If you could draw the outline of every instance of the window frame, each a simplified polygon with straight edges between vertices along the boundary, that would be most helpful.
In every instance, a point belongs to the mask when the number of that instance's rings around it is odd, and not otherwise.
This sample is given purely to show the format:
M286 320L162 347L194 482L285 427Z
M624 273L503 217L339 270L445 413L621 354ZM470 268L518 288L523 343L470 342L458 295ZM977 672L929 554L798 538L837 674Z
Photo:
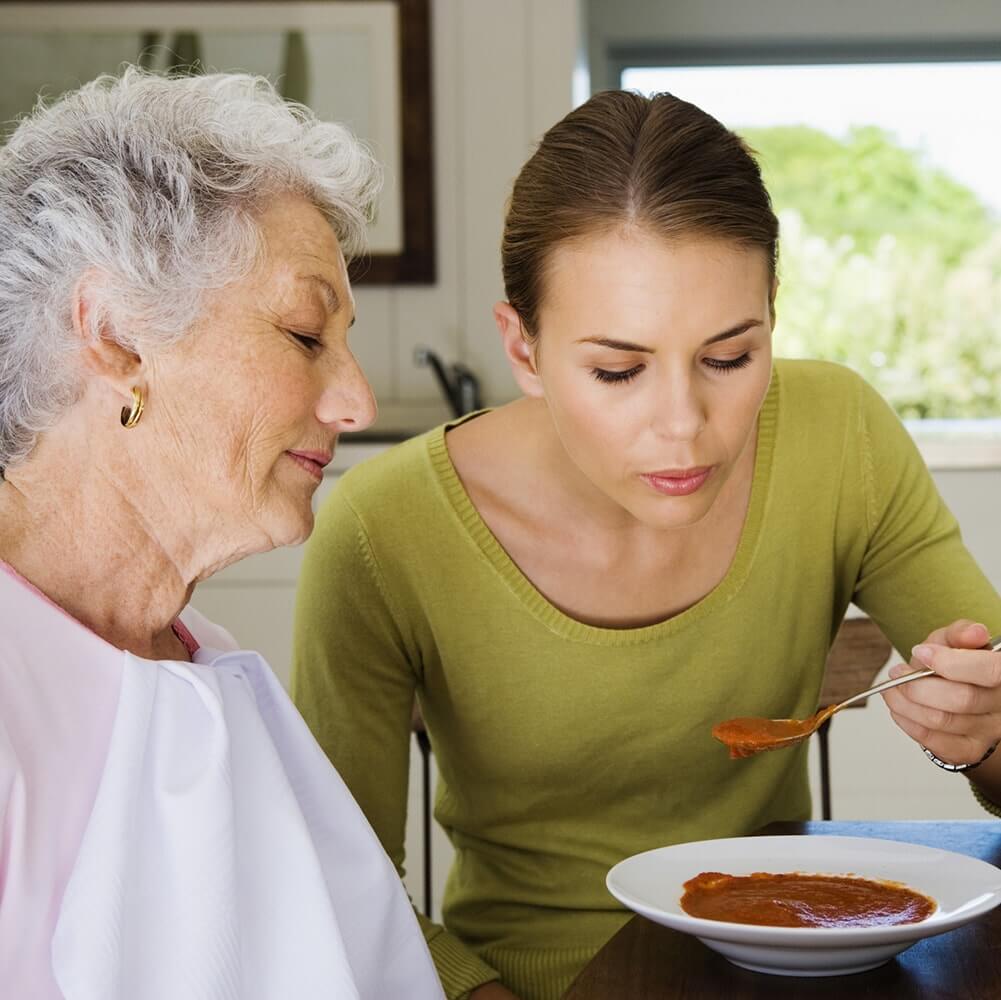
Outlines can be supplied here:
M918 40L883 41L796 41L713 43L617 43L609 46L606 55L610 78L621 88L623 71L631 68L848 64L930 62L1001 62L1001 37L980 39L956 39L931 42Z

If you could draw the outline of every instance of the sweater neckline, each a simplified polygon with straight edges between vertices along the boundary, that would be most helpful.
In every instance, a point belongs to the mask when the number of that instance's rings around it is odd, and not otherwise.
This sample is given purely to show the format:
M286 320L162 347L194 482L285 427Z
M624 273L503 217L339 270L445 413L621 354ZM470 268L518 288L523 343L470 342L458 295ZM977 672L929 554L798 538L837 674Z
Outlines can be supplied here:
M504 582L531 614L551 631L569 640L601 645L632 645L655 641L689 627L732 599L746 581L758 547L769 496L778 415L779 373L775 365L764 402L759 413L755 460L750 500L736 551L725 576L710 592L690 607L666 619L639 627L613 628L588 624L572 617L551 603L526 576L505 550L479 513L466 490L451 459L445 439L448 431L486 412L478 411L442 425L427 436L428 457L446 499L468 536Z

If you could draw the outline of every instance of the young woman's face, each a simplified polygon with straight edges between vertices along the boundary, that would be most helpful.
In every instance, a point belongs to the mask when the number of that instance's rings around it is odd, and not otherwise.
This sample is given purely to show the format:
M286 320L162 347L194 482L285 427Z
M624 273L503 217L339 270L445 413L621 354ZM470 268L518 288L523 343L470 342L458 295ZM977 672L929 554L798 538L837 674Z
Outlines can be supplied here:
M539 385L560 439L570 459L599 492L642 523L663 529L694 525L707 514L753 440L756 420L770 381L773 284L764 251L725 241L698 239L672 243L641 233L612 233L561 246L555 251L546 279L534 356Z

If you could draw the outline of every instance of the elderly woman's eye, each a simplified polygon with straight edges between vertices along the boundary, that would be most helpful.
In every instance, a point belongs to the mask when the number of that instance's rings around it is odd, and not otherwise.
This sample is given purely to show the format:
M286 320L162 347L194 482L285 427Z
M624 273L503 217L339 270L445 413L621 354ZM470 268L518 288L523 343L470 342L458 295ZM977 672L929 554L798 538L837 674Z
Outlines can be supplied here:
M310 351L316 351L321 345L321 341L316 337L311 335L289 330L287 332L290 337L306 349Z

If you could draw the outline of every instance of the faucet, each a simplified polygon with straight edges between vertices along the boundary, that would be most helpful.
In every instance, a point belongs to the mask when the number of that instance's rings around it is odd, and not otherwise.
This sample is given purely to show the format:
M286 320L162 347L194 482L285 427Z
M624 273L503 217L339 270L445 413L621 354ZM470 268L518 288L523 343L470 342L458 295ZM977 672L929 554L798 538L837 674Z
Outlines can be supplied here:
M414 363L419 366L429 366L454 416L457 417L482 408L482 403L479 380L475 374L465 365L456 362L447 367L434 351L424 346L418 346L414 352Z

